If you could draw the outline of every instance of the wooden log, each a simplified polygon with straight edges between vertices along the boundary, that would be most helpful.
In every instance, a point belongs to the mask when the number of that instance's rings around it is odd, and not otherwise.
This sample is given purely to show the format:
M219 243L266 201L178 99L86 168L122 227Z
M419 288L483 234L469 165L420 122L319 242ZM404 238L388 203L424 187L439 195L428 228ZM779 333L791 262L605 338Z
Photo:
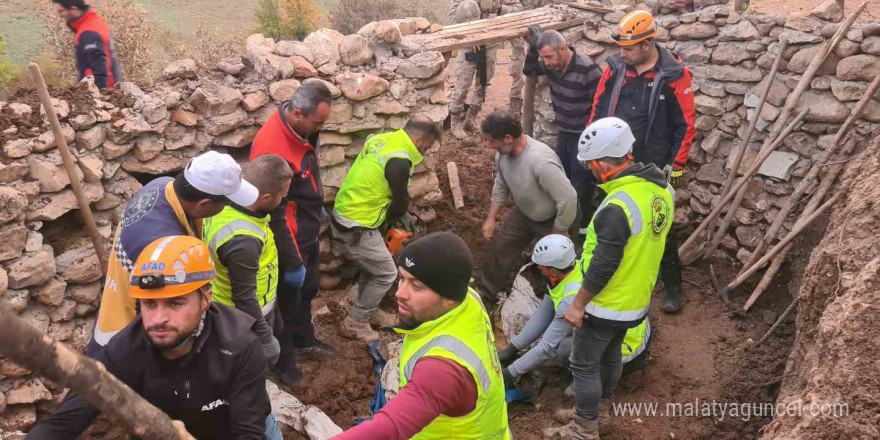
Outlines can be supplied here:
M87 198L80 182L78 168L71 154L63 133L47 87L39 66L35 63L30 63L28 68L38 92L42 105L45 110L54 135L56 145L61 157L80 211L86 230L94 246L102 272L106 276L108 265L105 245L99 232Z
M771 260L784 249L790 243L810 224L833 205L840 197L842 193L837 193L824 204L801 223L795 226L791 232L754 265L724 288L722 293L728 295L735 289L755 273L762 266ZM754 295L746 302L746 307L750 307L759 297Z
M526 27L515 28L488 34L476 33L460 36L452 37L448 37L438 40L425 40L418 51L430 51L449 52L457 50L470 48L483 45L489 45L517 38L527 37L530 33ZM540 24L541 30L562 30L582 25L588 19L584 18L579 18L560 22L552 22L545 24Z
M535 98L537 82L537 77L526 77L525 85L523 95L524 99L523 104L523 128L525 133L534 138L535 106Z
M768 81L761 95L758 105L755 109L754 116L748 125L746 136L742 143L742 147L737 152L734 157L734 161L731 167L731 171L724 183L722 187L721 194L722 198L726 196L738 174L746 150L755 132L757 124L776 77L778 69L788 44L787 40L782 40L780 45L779 52L768 76ZM717 242L713 238L714 248L711 244L706 253L711 256L717 248ZM714 223L708 228L709 232L714 230ZM719 230L717 235L724 234L725 230Z
M572 8L586 11L590 12L594 12L604 14L610 13L616 11L614 9L601 7L592 5L585 5L568 1L556 0L554 3L568 6Z
M749 181L757 172L760 167L773 151L780 146L785 138L809 112L809 108L805 108L789 125L778 138L778 140L772 144L764 151L760 152L758 157L750 169L746 171L743 177L710 213L697 228L687 240L679 249L679 254L685 254L687 250L691 247L699 236L720 213L723 209Z
M808 188L814 183L817 178L822 165L815 163L805 177L798 185L783 205L771 224L758 246L742 270L742 272L760 258L775 238L782 225ZM845 140L849 132L880 88L880 74L878 74L869 86L847 119L838 131L825 157L831 157ZM824 190L815 192L811 201L814 210L839 173L843 168L843 164L833 166L828 172L833 174ZM847 155L851 153L850 148L842 154ZM803 215L808 215L812 213L805 209ZM819 161L824 163L828 159ZM820 194L817 199L815 194ZM813 200L818 200L815 204Z
M147 440L196 440L181 427L181 422L174 422L164 413L148 402L126 385L106 371L103 365L75 351L45 335L0 304L0 320L3 324L3 329L0 333L0 354L63 387L68 387L104 413L112 415L125 426L130 435Z
M512 13L499 17L495 17L444 26L441 30L430 35L445 35L452 34L466 30L492 27L496 27L500 24L525 18L534 17L547 17L546 12L538 10L531 10Z
M765 141L762 150L768 147L775 139L777 134L786 124L804 92L810 88L812 80L819 69L831 53L838 45L848 32L861 12L865 9L867 3L863 2L861 6L855 11L850 16L831 38L823 43L822 51L819 56L815 57L805 71L796 87L789 96L773 127L771 134Z
M454 162L448 162L447 165L448 177L453 198L455 209L461 209L464 205L463 193L461 188L457 164Z

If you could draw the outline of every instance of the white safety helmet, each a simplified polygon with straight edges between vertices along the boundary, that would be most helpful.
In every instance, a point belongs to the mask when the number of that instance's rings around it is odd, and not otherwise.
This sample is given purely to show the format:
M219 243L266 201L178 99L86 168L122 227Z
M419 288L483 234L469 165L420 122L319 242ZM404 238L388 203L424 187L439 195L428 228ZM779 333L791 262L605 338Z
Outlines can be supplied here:
M532 256L533 263L542 266L552 267L561 270L567 269L573 265L576 259L575 246L573 242L568 237L558 234L552 234L545 237L538 241L534 249Z
M631 152L635 139L628 124L620 118L614 117L607 117L595 121L586 128L582 134L579 141L577 158L584 166L588 161L609 157L622 158Z

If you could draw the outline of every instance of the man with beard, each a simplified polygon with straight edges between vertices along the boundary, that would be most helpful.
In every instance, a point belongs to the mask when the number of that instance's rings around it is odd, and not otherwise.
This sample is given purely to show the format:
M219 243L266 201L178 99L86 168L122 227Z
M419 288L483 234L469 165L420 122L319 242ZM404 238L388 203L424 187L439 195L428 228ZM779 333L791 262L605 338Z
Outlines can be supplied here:
M276 209L289 189L292 172L286 161L279 156L271 154L260 156L244 167L243 178L255 185L259 191L257 201L247 207L232 203L217 215L203 221L204 238L210 247L212 258L216 265L217 279L212 283L213 301L234 307L248 314L256 320L255 329L263 345L264 356L270 365L274 365L280 354L280 344L273 332L281 329L280 313L276 313L276 291L279 279L278 254L270 224L270 213Z
M255 320L244 312L212 302L210 284L216 277L208 246L202 241L192 236L169 236L157 239L144 248L135 264L130 283L130 295L137 300L140 312L134 321L117 334L95 357L112 374L173 419L182 421L187 431L197 439L280 440L282 436L272 415L264 379L265 363L259 338L253 329ZM34 427L26 438L34 440L75 440L100 413L81 396L71 393L53 416Z
M505 288L510 275L519 259L523 250L534 240L553 233L566 234L577 217L577 193L566 176L559 158L548 146L524 134L519 121L506 112L498 111L487 117L482 124L483 140L497 152L495 159L495 169L496 175L487 217L482 228L484 238L492 241L487 259L483 265L479 286L487 301L496 302L498 293ZM497 234L498 216L512 197L515 205L505 219Z
M570 180L578 195L579 211L579 235L584 236L592 214L592 201L596 183L594 178L587 170L580 166L576 158L580 136L588 122L601 73L599 66L595 64L589 56L577 53L574 47L566 44L566 40L559 32L551 30L542 33L538 26L530 26L530 46L523 73L530 77L546 75L551 92L551 101L559 131L557 138L556 152L560 159L566 175ZM582 244L583 236L578 241Z
M468 285L473 269L471 253L461 238L449 232L438 232L416 240L403 250L398 260L400 280L396 294L400 323L396 330L404 336L398 369L401 392L370 420L340 435L335 439L381 439L388 440L421 439L466 439L509 440L511 436L508 426L504 386L490 319L477 293Z

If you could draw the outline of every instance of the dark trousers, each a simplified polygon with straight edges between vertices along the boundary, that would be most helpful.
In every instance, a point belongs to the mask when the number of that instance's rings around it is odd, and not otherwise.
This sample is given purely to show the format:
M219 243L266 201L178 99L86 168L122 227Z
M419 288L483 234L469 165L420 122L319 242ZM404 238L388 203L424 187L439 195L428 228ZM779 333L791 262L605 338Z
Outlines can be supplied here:
M678 242L674 223L667 236L665 244L664 253L661 259L660 266L660 275L666 289L670 288L670 286L680 288L681 284L681 262L678 250Z
M503 222L500 228L496 233L490 246L488 256L482 267L480 284L487 294L493 299L497 296L498 292L505 288L515 266L519 261L525 248L534 240L552 234L555 217L543 222L532 221L515 207Z
M559 132L557 139L557 146L556 151L562 163L565 173L578 194L578 222L580 235L585 235L594 211L594 195L596 187L596 181L592 173L581 165L577 158L580 133Z
M318 291L319 269L319 249L316 244L308 249L301 249L301 253L306 270L306 274L303 286L297 291L287 289L282 282L278 284L278 306L283 324L283 329L279 342L287 341L296 346L300 346L314 339L315 335L311 310L312 302Z
M582 327L575 329L574 333L570 365L574 379L573 388L577 415L590 420L597 420L599 413L601 400L610 398L614 393L622 373L622 359L621 346L628 330L591 325L587 316Z

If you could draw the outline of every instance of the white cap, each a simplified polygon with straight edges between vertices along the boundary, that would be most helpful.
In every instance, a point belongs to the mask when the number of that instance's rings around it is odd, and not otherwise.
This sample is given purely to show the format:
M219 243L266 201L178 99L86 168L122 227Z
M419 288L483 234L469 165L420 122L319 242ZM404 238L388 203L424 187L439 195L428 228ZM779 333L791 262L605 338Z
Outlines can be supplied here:
M621 119L614 117L607 117L595 121L586 128L580 138L579 142L577 159L582 162L609 157L621 158L631 152L635 139L629 125Z
M575 247L573 242L566 236L558 234L551 234L539 240L534 249L532 256L532 261L536 264L542 266L553 267L560 270L566 269L572 265L576 259Z
M228 154L222 154L215 151L209 151L192 159L185 169L184 176L191 185L202 192L213 195L222 195L238 205L246 207L254 204L258 200L259 190L253 185L241 178L241 166Z

